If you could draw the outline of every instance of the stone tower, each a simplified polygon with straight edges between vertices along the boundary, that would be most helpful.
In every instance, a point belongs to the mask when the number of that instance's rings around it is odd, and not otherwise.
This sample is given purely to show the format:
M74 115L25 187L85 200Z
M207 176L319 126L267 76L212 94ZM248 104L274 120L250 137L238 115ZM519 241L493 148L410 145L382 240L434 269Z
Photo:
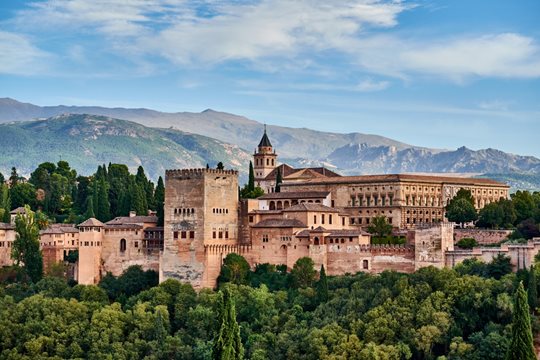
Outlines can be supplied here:
M104 224L95 218L91 218L78 225L79 231L79 250L78 273L78 284L89 285L96 284L100 281L101 275L101 260Z
M277 164L277 156L267 135L266 128L266 124L264 128L264 133L256 151L254 154L254 170L255 180L257 184L264 180L268 174L269 174L276 168Z
M232 246L238 244L238 213L239 205L238 182L238 172L231 170L201 169L185 169L183 170L166 170L166 179L164 213L164 248L160 264L160 282L172 277L183 282L190 282L195 288L210 287L215 287L215 270L219 275L220 262L208 264L207 248L211 246Z

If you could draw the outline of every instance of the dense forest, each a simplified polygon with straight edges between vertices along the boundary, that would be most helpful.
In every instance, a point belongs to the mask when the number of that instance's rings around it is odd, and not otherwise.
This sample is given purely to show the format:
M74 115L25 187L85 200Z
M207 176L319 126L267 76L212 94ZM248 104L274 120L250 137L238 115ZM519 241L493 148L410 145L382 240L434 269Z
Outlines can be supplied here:
M512 273L509 258L499 257L489 264L469 260L453 269L424 268L412 274L390 272L374 275L363 273L327 278L322 267L318 273L309 258L300 258L289 273L284 267L262 264L251 270L242 256L231 254L225 259L219 281L219 291L207 289L197 292L189 285L170 280L157 285L157 273L134 266L117 278L109 274L96 286L86 286L70 283L60 276L48 276L35 283L3 278L0 290L0 359L88 358L93 359L234 359L241 357L216 356L216 347L230 339L231 349L248 359L473 359L503 359L514 340L512 329L513 315L526 308L525 326L532 325L536 334L540 325L534 310L530 323L527 304L514 303L513 295L521 283L528 289L528 298L521 296L535 310L538 304L538 263L527 272ZM230 294L231 302L225 308L223 290ZM227 327L232 329L228 336L223 335Z
M95 217L104 222L108 221L117 216L128 216L130 211L134 211L139 215L147 215L149 210L156 211L161 224L163 220L164 186L163 180L160 176L156 185L148 179L142 166L139 166L136 175L130 174L127 165L113 164L99 166L95 174L88 176L81 176L65 161L60 161L56 164L46 162L41 164L33 171L27 180L18 175L16 168L12 168L11 175L7 179L0 173L0 218L9 223L9 211L22 206L29 205L32 210L40 212L37 216L44 218L49 222L79 223L90 217Z

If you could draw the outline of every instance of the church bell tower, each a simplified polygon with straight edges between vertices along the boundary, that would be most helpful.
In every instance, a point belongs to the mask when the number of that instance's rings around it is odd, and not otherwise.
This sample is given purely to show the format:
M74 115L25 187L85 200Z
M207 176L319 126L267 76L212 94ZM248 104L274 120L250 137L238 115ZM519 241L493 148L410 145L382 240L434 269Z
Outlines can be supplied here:
M259 144L257 149L254 154L254 169L255 181L258 183L266 178L267 175L274 170L277 165L277 156L268 137L265 124L264 129L264 133Z

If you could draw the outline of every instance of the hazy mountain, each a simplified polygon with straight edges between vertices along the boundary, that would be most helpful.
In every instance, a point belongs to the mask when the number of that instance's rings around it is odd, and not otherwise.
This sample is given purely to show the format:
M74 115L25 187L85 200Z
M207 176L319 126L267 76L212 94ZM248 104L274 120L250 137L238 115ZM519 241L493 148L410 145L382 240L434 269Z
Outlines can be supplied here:
M133 167L143 164L153 177L163 174L164 168L202 166L220 161L241 171L244 180L251 154L261 137L263 128L261 123L236 115L209 110L198 113L167 113L146 109L63 106L37 106L6 98L0 100L0 123L11 122L0 126L0 144L5 150L0 162L0 172L14 165L28 172L42 161L68 160L76 168L88 173L94 171L96 164L112 162L126 163ZM268 126L268 133L281 161L297 167L325 166L344 174L366 174L412 172L435 173L460 173L470 175L497 174L497 178L519 188L540 189L540 158L509 154L495 149L473 150L463 147L456 150L431 149L410 145L380 136L357 133L341 134L274 126ZM54 117L44 121L26 121ZM94 115L60 115L68 113Z
M92 114L133 121L149 127L173 128L183 131L208 136L229 143L235 144L249 151L253 151L262 135L263 127L261 123L240 116L208 109L200 113L181 112L177 113L167 113L144 109L67 106L48 106L42 107L20 102L4 97L0 102L0 122L22 121L50 117L66 113L81 114ZM283 158L292 158L321 159L326 157L337 148L349 143L364 143L370 146L393 146L399 149L406 149L414 146L376 135L371 135L356 133L343 134L323 132L302 128L290 128L278 126L268 126L268 131L273 145Z
M463 147L453 151L443 151L435 153L425 149L412 148L401 150L391 146L371 147L365 144L348 144L337 149L326 158L328 162L351 173L361 172L365 174L412 172L459 173L540 173L540 159L530 156L522 156L505 153L494 149L488 149L476 151Z
M165 169L178 168L205 167L207 163L214 167L221 160L227 168L232 168L247 172L250 154L237 146L203 136L170 129L153 129L133 122L94 115L60 115L46 120L0 124L0 141L2 152L0 159L0 171L7 175L11 166L16 166L21 174L28 174L40 163L47 161L56 162L61 159L67 161L78 171L84 174L94 173L99 164L116 163L127 164L133 172L141 164L153 179L164 174Z

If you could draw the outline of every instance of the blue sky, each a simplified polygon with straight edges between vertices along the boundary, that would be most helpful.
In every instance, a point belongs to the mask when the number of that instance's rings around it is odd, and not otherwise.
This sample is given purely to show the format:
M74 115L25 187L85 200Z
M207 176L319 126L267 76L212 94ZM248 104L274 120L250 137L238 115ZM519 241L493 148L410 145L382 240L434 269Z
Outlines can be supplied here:
M491 147L514 153L540 156L540 1L458 0L447 1L301 0L226 1L222 0L62 0L26 1L0 1L0 96L41 105L88 105L146 107L164 111L200 111L210 108L246 116L266 123L339 132L358 132L378 134L416 145L440 148L456 148L463 145L475 149Z

